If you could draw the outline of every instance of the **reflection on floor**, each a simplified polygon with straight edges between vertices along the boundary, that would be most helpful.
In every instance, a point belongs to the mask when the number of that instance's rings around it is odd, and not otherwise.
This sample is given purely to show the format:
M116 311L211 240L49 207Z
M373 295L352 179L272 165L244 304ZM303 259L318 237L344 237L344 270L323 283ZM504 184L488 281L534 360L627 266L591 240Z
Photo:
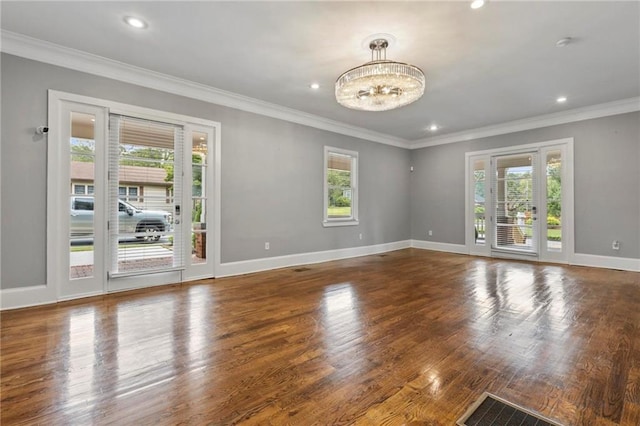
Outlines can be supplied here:
M485 390L565 425L640 425L640 273L511 261L407 249L389 253L221 279L121 293L1 313L1 424L390 424L452 425Z

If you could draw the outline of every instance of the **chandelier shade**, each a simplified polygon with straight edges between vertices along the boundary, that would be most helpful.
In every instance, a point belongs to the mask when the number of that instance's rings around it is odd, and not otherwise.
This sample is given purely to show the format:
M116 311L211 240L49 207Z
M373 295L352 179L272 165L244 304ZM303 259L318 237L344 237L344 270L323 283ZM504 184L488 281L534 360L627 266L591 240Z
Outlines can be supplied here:
M388 42L383 39L376 39L371 42L369 46L372 51L372 61L366 63L343 73L337 80L335 86L335 95L338 103L348 108L366 111L383 111L398 108L409 104L417 100L423 95L425 87L425 75L418 67L403 63L386 60L386 49Z

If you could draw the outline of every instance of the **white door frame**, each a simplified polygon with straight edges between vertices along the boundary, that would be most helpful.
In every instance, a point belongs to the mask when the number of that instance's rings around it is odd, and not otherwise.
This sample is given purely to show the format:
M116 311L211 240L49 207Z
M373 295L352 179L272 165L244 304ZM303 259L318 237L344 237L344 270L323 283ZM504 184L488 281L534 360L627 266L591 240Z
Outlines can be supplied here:
M211 228L208 236L211 241L211 249L207 252L213 255L205 270L201 268L198 277L213 277L220 268L220 239L221 217L220 201L221 191L221 123L213 121L90 97L53 90L48 90L49 119L47 193L47 293L49 301L83 297L91 294L60 294L60 277L68 273L68 262L65 263L61 251L63 241L68 242L68 234L58 224L69 221L62 215L68 215L68 201L64 206L60 204L60 194L66 189L65 195L68 200L68 180L61 179L61 165L67 161L61 148L67 141L63 141L59 121L64 118L61 113L64 103L84 104L89 107L100 108L103 113L100 122L103 126L105 137L108 133L108 116L112 113L185 126L194 126L213 129L214 137L211 141L212 193L212 207L209 211ZM104 279L105 285L97 292L100 293L167 284L195 278L192 274L161 273L147 276L126 277L108 282L105 274ZM108 251L105 246L103 262L108 265ZM107 202L106 190L102 193L103 203ZM107 167L107 158L105 154L103 167ZM106 219L103 225L106 233Z
M194 132L207 134L207 145L215 149L207 149L207 169L214 171L206 173L203 187L207 190L207 197L204 210L208 212L215 211L215 216L220 217L220 204L219 199L215 199L213 192L220 193L215 188L220 182L220 166L219 162L220 156L220 133L219 128L194 124L187 124L184 129L185 133L184 165L183 166L185 187L190 187L192 180L192 142ZM209 257L209 253L217 253L218 265L220 256L220 232L214 228L206 230L206 250L207 255L206 262L201 264L193 264L190 256L186 256L183 277L184 281L200 279L210 277L210 264L216 260ZM188 193L183 202L183 239L187 246L191 247L191 219L185 222L184 218L192 218L192 201ZM214 188L210 192L208 188ZM209 222L206 227L209 228Z
M529 249L520 249L501 247L496 247L497 243L496 238L499 227L496 221L496 216L497 212L496 207L497 194L493 193L494 185L491 184L489 204L491 208L489 225L491 238L490 243L491 251L497 257L503 255L537 259L539 256L541 236L541 226L538 220L538 212L534 213L532 227L531 245ZM497 164L500 159L519 158L517 157L528 156L531 158L532 186L532 206L537 210L541 200L540 195L542 191L542 185L540 181L541 169L538 159L539 155L538 150L532 150L518 153L498 154L493 154L490 158L490 168L491 170L489 183L492 184L498 170Z
M499 256L500 253L492 252L489 238L487 237L483 246L476 244L473 224L475 217L473 197L473 162L477 160L484 160L485 171L487 178L485 182L485 194L489 194L489 189L491 182L489 178L491 171L490 160L492 156L523 153L534 151L539 152L538 170L543 171L546 164L546 152L559 149L562 153L562 253L549 252L543 244L546 239L539 238L539 248L537 260L546 262L569 263L573 261L575 255L574 218L574 178L573 137L555 140L465 153L465 244L467 253L472 255L489 256ZM539 234L546 232L546 198L543 203L543 197L546 193L546 173L539 173L540 177L538 181L539 185L537 205L539 222ZM491 196L485 198L485 212L491 212L493 208ZM487 219L486 236L493 234L493 224ZM532 260L531 256L519 256L515 254L506 254L510 257Z
M47 237L47 283L56 283L56 300L64 300L101 294L105 291L106 282L105 278L106 226L105 212L106 188L105 180L106 172L105 155L107 151L107 125L104 107L60 99L50 115L50 133L48 141L48 155ZM94 206L101 207L94 210L93 225L94 234L93 257L93 272L90 277L70 279L69 225L70 159L71 112L91 114L95 117L94 130L95 150L94 177Z

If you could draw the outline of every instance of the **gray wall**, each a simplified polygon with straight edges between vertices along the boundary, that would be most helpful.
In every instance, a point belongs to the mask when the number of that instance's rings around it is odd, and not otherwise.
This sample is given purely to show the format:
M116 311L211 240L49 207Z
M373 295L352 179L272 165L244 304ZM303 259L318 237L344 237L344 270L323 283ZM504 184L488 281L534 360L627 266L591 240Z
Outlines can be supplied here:
M3 289L45 284L46 277L46 140L34 137L35 127L47 122L47 90L52 89L213 120L222 123L222 243L221 258L225 262L376 244L404 240L410 238L409 197L409 151L228 108L8 55L2 54L1 67L2 107L1 154L1 228L0 285ZM358 151L360 160L360 225L353 227L322 228L323 148L326 144ZM263 250L265 241L270 241L270 251Z
M458 244L464 244L464 193L465 153L469 152L574 137L575 253L633 258L640 258L640 112L625 114L548 127L453 144L430 147L412 151L411 162L415 170L411 175L411 230L413 239ZM611 249L611 242L616 239L621 241L621 248L618 252ZM433 230L433 235L429 238L427 230Z

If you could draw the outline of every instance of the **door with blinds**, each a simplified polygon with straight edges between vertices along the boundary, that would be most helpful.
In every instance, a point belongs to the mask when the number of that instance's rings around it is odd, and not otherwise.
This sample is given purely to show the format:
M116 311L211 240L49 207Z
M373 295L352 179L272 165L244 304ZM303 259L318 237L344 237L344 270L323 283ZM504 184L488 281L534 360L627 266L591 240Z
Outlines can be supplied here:
M220 262L220 123L207 120L55 91L49 91L49 113L51 130L48 142L47 235L47 294L41 297L47 301L69 299L115 291L174 283L215 276L215 268Z
M467 185L465 206L466 210L465 243L469 254L527 259L538 259L544 261L566 263L573 252L573 231L571 225L573 220L573 140L567 139L532 144L526 147L515 147L473 152L466 154L466 169Z
M108 195L109 289L130 288L130 284L124 278L163 273L178 274L185 268L185 255L182 227L182 207L184 126L119 115L111 114L109 126Z
M529 152L510 155L495 156L491 158L493 179L491 191L492 192L494 225L492 244L492 249L536 256L538 255L538 239L537 167L537 152Z

